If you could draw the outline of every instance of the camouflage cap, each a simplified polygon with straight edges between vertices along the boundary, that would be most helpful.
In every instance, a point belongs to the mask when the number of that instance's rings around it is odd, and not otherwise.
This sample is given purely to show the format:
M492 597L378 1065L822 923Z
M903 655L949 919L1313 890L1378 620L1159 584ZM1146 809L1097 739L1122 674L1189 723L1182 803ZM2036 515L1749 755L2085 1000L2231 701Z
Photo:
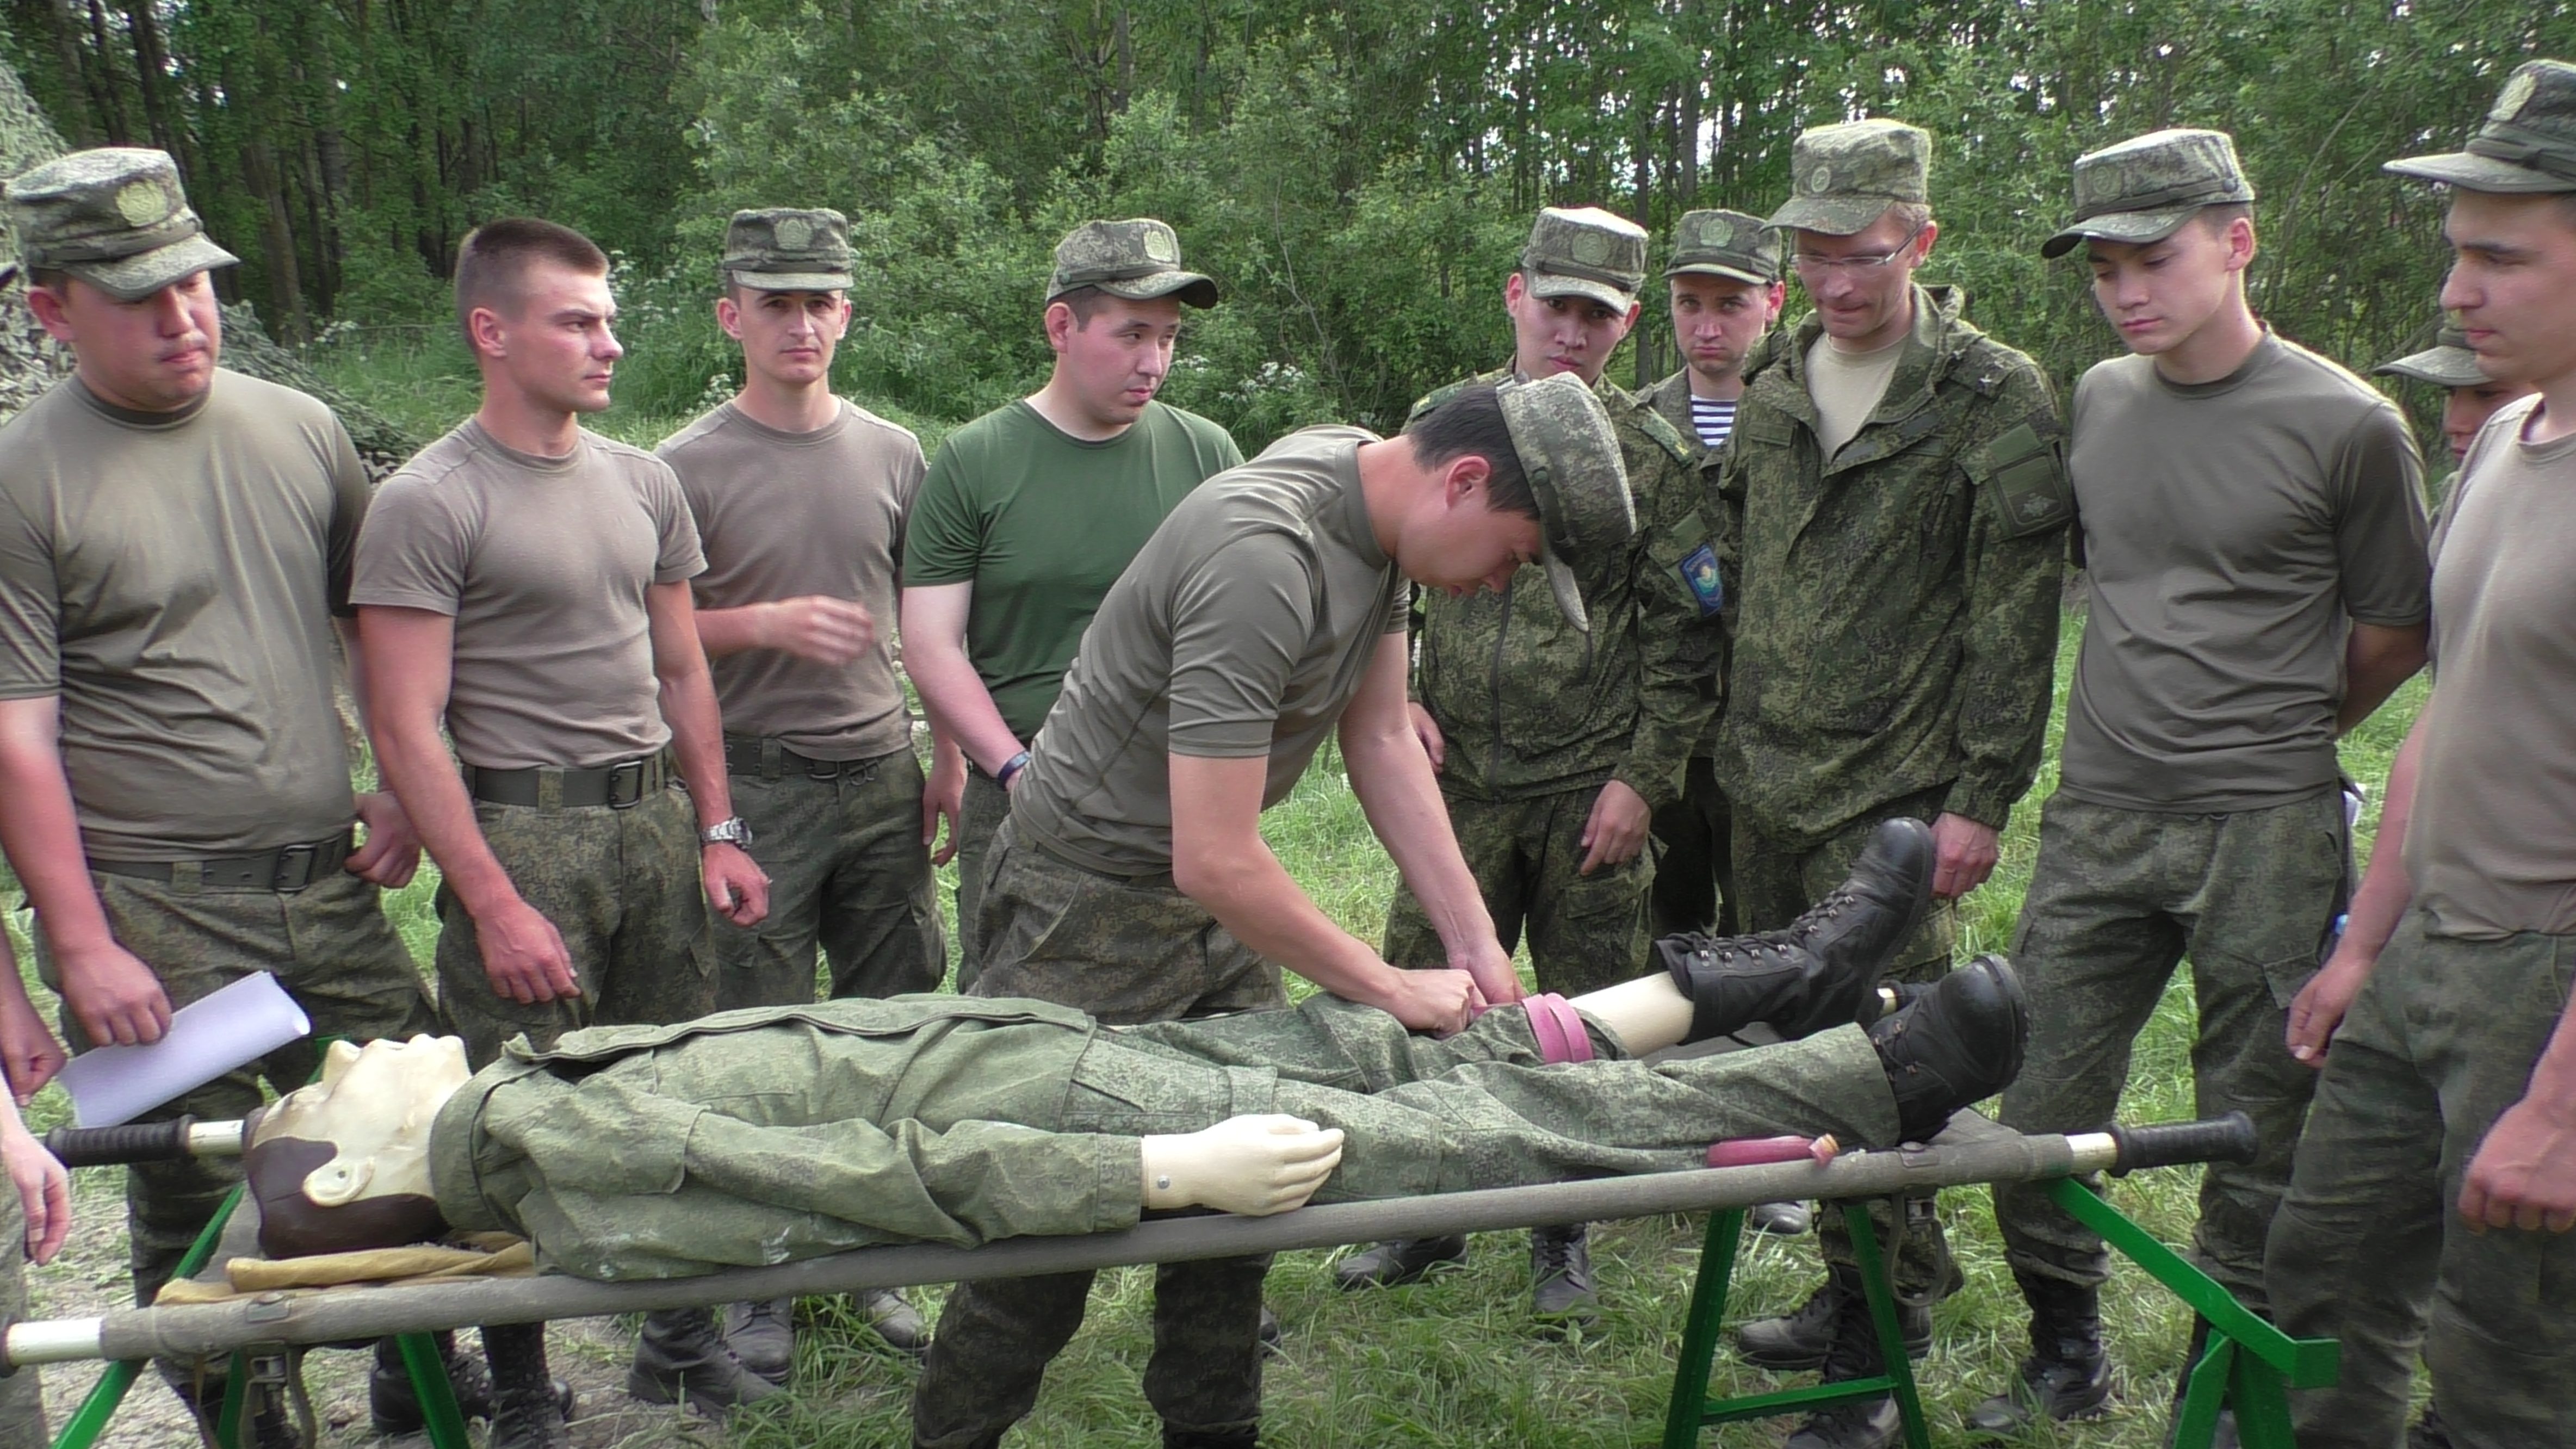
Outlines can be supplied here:
M1180 248L1173 228L1157 219L1084 222L1067 235L1054 250L1054 269L1046 296L1049 302L1076 288L1095 287L1114 296L1132 300L1147 300L1176 295L1185 303L1202 308L1215 305L1221 296L1216 283L1206 276L1182 270Z
M1619 441L1606 410L1590 388L1571 373L1534 380L1509 380L1497 385L1497 395L1517 456L1541 510L1543 552L1541 562L1561 613L1577 630L1591 630L1573 561L1589 561L1627 547L1637 528Z
M207 239L197 214L188 206L174 162L167 153L153 149L112 147L71 152L12 179L4 190L10 221L19 238L22 263L30 270L62 270L124 301L135 301L212 267L235 265L239 259Z
M2434 346L2383 363L2372 370L2379 375L2400 376L2446 388L2483 385L2490 380L2480 368L2463 332L2445 323L2436 330Z
M1672 254L1664 275L1698 274L1715 276L1760 285L1779 281L1781 272L1778 236L1761 218L1730 210L1711 209L1686 212L1676 224Z
M835 209L764 208L735 211L728 225L719 279L745 287L765 291L828 291L848 289L852 284L847 218Z
M2383 164L2383 171L2449 184L2468 190L2495 193L2576 193L2576 65L2556 60L2534 60L2514 70L2492 108L2463 151L2400 159Z
M1624 312L1635 304L1647 271L1647 234L1642 227L1598 207L1568 209L1551 207L1539 211L1519 262L1530 295L1540 298L1583 296Z
M1768 219L1771 226L1848 236L1865 230L1896 203L1927 203L1932 137L1926 130L1892 120L1877 118L1811 129L1800 134L1793 144L1791 170L1793 197Z
M2223 131L2167 128L2080 156L2073 169L2074 221L2042 244L2042 255L2054 259L2086 240L2147 244L2170 236L2205 206L2251 202L2257 195L2243 174L2231 137Z

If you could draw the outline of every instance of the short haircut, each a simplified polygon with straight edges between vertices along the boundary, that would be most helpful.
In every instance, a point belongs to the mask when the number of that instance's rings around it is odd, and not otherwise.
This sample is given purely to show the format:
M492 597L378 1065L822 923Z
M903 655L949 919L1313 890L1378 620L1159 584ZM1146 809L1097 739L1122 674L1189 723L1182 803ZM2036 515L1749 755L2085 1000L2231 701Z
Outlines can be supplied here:
M2560 214L2560 220L2571 227L2576 227L2576 192L2561 192L2554 198Z
M1901 201L1892 203L1883 215L1893 215L1899 218L1909 235L1918 233L1931 223L1933 216L1932 210L1928 203L1921 202Z
M1087 330L1088 325L1113 299L1111 295L1095 284L1071 288L1051 299L1051 303L1062 303L1068 307L1076 323L1077 330Z
M44 288L59 297L70 279L70 273L60 268L32 268L27 271L26 281L29 288Z
M2195 219L2214 234L2224 234L2236 219L2245 219L2250 225L2253 219L2253 204L2247 201L2210 204L2203 207L2195 214Z
M1488 489L1489 507L1538 519L1541 510L1524 471L1495 387L1487 383L1467 386L1409 423L1402 434L1412 442L1416 462L1425 467L1436 467L1470 454L1484 458L1490 466Z
M491 221L470 231L461 244L454 272L456 317L471 346L470 316L478 307L508 313L521 301L523 279L532 265L549 262L586 275L604 275L609 269L608 257L594 242L569 227L536 218L512 217Z

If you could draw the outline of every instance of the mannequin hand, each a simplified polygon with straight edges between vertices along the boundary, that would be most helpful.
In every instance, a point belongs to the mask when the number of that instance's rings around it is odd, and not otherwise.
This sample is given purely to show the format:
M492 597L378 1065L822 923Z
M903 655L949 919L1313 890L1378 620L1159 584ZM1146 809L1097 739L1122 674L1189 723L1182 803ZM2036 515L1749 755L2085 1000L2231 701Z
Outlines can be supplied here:
M1338 1129L1322 1129L1314 1122L1279 1114L1237 1116L1194 1134L1148 1136L1142 1139L1143 1204L1152 1210L1202 1206L1245 1215L1268 1215L1304 1205L1340 1161L1344 1134Z

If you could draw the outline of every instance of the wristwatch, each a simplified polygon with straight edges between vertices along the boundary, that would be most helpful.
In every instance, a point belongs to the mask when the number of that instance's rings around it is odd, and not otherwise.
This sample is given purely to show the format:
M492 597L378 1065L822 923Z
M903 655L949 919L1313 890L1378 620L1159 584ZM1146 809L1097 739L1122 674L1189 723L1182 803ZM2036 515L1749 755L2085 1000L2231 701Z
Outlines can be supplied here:
M704 829L701 833L702 844L728 843L747 850L752 845L754 837L752 829L742 817L736 816Z

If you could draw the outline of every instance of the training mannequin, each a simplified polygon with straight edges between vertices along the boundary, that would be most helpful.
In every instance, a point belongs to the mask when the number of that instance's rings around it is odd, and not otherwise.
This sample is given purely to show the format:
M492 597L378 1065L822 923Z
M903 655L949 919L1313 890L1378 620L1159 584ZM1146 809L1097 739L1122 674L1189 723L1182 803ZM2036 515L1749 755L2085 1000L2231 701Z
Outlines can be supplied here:
M1763 937L1661 942L1666 973L1568 1001L1550 996L1494 1010L1446 1041L1412 1035L1386 1013L1320 994L1293 1009L1114 1030L1045 1002L921 996L726 1013L678 1026L594 1028L543 1052L521 1047L469 1079L454 1040L422 1037L333 1051L322 1081L284 1100L254 1127L247 1166L272 1257L388 1245L456 1229L508 1229L533 1239L548 1265L598 1279L681 1276L904 1240L973 1245L1002 1236L1123 1229L1149 1208L1279 1212L1307 1201L1399 1196L1698 1166L1710 1141L1796 1131L1873 1145L1929 1135L1956 1109L1993 1093L2018 1069L2024 1026L2018 986L2001 960L1983 958L1934 987L1898 998L1877 989L1879 968L1919 915L1932 853L1920 823L1892 821L1845 886L1790 929ZM1775 1047L1647 1066L1634 1055L1759 1024L1795 1039Z

